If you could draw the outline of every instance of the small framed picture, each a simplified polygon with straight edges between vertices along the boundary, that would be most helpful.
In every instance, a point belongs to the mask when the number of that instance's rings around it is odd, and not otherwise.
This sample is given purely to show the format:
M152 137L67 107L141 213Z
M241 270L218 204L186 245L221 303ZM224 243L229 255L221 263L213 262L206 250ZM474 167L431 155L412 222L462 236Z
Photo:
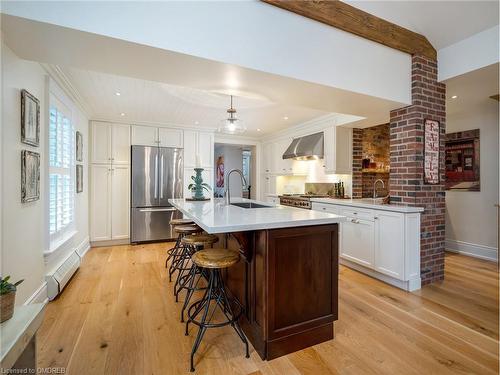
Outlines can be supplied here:
M40 194L40 154L38 153L26 150L22 150L21 161L21 199L22 203L25 203L34 201L39 200Z
M83 192L83 166L81 165L76 165L76 193L80 193Z
M21 142L38 148L40 140L40 104L39 100L27 91L23 89L21 92Z
M75 141L76 147L76 161L82 162L83 160L83 137L81 132L80 131L76 131L76 143Z

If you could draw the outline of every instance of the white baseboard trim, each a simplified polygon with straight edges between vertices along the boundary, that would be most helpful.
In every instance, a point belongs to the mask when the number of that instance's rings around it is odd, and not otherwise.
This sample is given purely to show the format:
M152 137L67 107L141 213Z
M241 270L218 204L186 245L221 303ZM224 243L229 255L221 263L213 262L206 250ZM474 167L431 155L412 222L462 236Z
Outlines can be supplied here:
M45 280L40 286L24 303L24 305L27 305L35 303L44 303L44 304L48 302L47 286L47 282Z
M80 257L80 258L84 258L83 257L90 248L90 244L89 237L86 237L76 248L75 250Z
M470 243L451 239L446 239L446 250L452 252L458 253L464 255L478 258L495 262L498 262L498 248L477 244Z
M372 277L391 285L410 292L417 290L421 288L421 281L420 277L408 280L407 281L396 279L390 276L381 273L340 257L340 264L341 264Z
M98 241L94 241L90 242L90 246L93 247L103 247L119 245L125 245L130 244L130 239L128 238L126 239L110 240Z

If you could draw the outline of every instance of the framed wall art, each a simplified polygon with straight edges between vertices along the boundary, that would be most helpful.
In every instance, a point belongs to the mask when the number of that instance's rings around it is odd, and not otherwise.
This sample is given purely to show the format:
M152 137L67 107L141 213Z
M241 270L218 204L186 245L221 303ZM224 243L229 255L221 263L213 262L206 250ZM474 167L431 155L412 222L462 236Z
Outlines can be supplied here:
M76 161L82 162L83 160L83 137L81 132L80 131L76 131L76 139L75 143L76 147L75 146L76 154Z
M440 125L439 121L425 119L424 124L424 183L427 184L435 185L440 183L439 161L440 157L439 146L440 148Z
M21 92L21 142L38 148L40 140L40 104L39 100L27 91L23 89Z
M445 158L446 172L446 181L445 186L446 190L476 191L480 191L480 129L470 130L446 134Z
M21 199L22 203L25 203L34 201L39 200L40 194L40 154L38 153L26 150L22 150L21 161Z
M83 192L83 166L81 165L76 165L76 193L80 193Z

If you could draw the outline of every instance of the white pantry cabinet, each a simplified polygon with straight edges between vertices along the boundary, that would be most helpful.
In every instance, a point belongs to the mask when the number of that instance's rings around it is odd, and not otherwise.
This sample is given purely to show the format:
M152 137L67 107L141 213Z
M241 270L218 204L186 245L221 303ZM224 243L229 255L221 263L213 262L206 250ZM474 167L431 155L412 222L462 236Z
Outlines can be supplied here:
M130 195L130 165L92 164L91 167L91 228L90 232L91 242L100 241L124 239L129 238Z
M193 168L197 166L197 158L198 156L201 168L213 168L214 164L214 133L210 132L203 132L192 130L186 130L184 133L184 166L187 168Z
M130 126L125 124L118 124L92 121L91 163L96 163L103 164L107 163L122 164L130 164L130 147L131 143L130 132Z
M324 163L325 173L330 174L352 174L352 129L343 127L332 126L324 130Z
M140 125L132 125L132 145L149 146L169 147L182 148L183 146L183 131L179 129L146 126Z
M411 291L420 288L420 214L416 212L395 212L384 209L371 209L335 204L313 202L312 209L341 215L346 217L345 221L340 224L339 237L339 251L341 263L403 289Z

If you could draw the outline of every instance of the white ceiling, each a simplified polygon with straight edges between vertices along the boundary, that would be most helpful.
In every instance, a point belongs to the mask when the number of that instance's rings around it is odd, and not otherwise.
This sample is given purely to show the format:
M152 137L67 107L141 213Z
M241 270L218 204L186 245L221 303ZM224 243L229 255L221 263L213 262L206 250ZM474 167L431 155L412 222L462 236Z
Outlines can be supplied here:
M484 30L491 28L499 24L499 1L429 1L421 0L419 1L343 1L357 8L418 33L424 35L437 50L448 46Z
M73 68L60 68L66 77L77 90L85 102L92 118L112 121L169 124L195 127L218 128L221 121L227 117L226 111L230 103L229 91L208 91L166 84L160 82L150 81ZM274 103L261 95L248 92L241 92L235 91L233 104L237 111L237 115L246 125L248 129L245 135L252 136L258 136L273 132L326 115L328 112L302 107Z

